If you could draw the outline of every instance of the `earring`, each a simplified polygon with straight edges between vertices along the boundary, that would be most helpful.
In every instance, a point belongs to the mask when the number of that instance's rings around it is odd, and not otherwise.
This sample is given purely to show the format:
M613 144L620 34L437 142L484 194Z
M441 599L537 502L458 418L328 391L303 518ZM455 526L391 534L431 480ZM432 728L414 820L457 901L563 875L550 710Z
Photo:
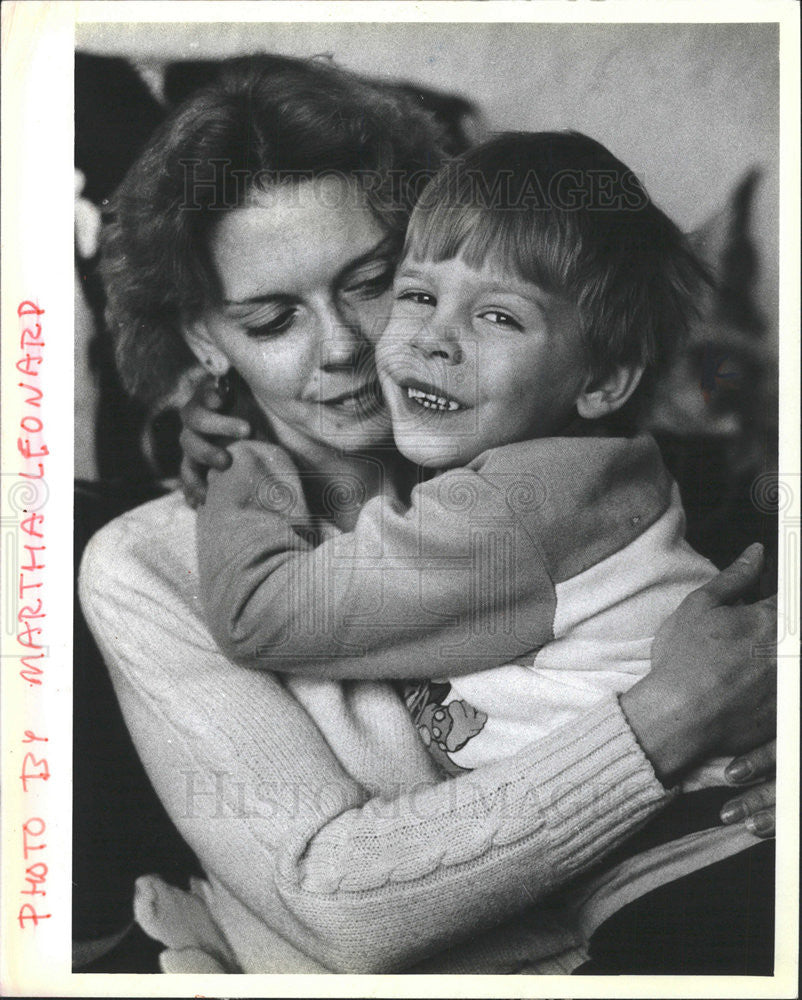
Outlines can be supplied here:
M211 357L205 358L205 366L209 372L214 378L214 387L216 392L220 398L222 403L226 403L230 396L232 389L232 382L229 374L230 369L222 372L216 369L216 365Z
M223 403L227 402L231 393L232 386L230 377L228 372L226 372L215 376L215 390Z

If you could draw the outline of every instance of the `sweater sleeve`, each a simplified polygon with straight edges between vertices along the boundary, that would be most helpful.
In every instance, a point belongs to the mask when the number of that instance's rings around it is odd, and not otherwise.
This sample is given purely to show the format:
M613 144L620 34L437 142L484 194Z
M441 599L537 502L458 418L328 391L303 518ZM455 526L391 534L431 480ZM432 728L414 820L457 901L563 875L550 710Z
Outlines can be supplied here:
M198 551L204 606L213 636L224 653L240 665L320 677L368 679L454 676L509 662L538 648L551 638L556 595L537 542L497 481L472 469L454 470L415 488L409 510L382 495L365 504L353 532L332 534L315 547L297 525L308 521L299 475L280 448L247 441L232 448L233 462L228 472L210 475L207 500L198 517Z
M423 770L420 784L360 783L340 759L330 730L325 737L290 690L270 673L235 669L215 648L198 615L192 569L192 522L171 497L109 524L90 541L81 569L81 599L88 622L106 659L131 734L158 795L206 870L281 936L331 970L355 973L405 968L526 908L600 859L667 799L614 699L586 714L572 729L540 741L513 758L454 780L441 781ZM397 739L367 753L368 763L381 752L388 758L398 746ZM393 698L391 689L375 684L376 705Z

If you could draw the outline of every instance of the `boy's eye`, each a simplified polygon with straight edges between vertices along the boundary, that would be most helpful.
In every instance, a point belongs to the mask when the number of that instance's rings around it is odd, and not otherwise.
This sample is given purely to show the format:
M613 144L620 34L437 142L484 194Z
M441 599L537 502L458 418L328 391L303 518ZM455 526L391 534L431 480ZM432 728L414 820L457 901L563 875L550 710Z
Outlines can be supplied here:
M268 321L255 326L247 327L246 330L248 337L255 339L264 339L282 334L288 330L292 324L297 313L297 309L293 307L283 310Z
M488 310L481 314L481 318L486 319L492 323L506 328L520 330L522 329L521 324L509 314L499 310Z
M398 293L396 297L398 301L405 301L418 305L434 307L437 303L436 297L426 292L410 289Z

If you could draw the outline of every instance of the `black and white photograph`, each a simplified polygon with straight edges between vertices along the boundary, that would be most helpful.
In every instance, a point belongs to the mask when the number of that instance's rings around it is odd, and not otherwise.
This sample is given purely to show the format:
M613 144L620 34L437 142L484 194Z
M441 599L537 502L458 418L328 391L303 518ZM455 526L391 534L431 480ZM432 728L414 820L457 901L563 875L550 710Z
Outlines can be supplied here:
M15 58L20 98L4 104L4 255L25 244L3 273L3 442L4 642L3 990L26 995L51 960L63 995L795 996L798 957L799 243L798 9L781 1L738 5L526 3L338 4L4 4L4 46ZM47 167L51 119L39 89L73 109ZM22 27L41 38L52 22L53 56L22 51Z

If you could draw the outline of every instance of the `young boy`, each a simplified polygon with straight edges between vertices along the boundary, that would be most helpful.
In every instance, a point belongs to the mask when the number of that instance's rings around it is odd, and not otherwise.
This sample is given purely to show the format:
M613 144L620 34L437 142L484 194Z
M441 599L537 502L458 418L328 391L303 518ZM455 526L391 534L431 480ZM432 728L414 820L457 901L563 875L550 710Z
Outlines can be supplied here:
M406 685L405 697L424 741L445 770L453 774L505 757L557 726L565 726L606 694L623 692L649 670L652 637L685 596L714 575L714 567L685 544L681 500L651 438L626 434L637 391L684 337L693 311L693 294L704 275L677 228L650 201L634 175L599 144L576 133L504 134L449 165L431 182L414 212L395 282L393 311L376 356L399 452L436 475L415 487L408 507L380 496L365 505L352 533L335 533L314 546L301 530L307 517L297 472L281 448L247 443L235 446L231 470L210 475L207 501L199 515L199 559L206 613L216 639L228 656L249 667L341 678L425 678Z

